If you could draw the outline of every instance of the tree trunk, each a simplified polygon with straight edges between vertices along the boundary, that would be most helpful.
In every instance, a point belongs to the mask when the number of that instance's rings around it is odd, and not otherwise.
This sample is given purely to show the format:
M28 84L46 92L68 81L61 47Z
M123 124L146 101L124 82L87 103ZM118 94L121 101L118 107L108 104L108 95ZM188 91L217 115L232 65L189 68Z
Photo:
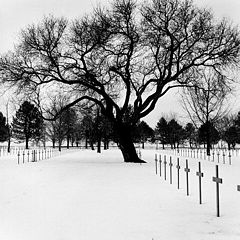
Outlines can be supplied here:
M86 136L85 141L85 149L88 149L88 138Z
M60 152L61 150L62 140L60 138L58 141L58 148Z
M52 147L55 148L55 141L57 140L53 139L52 140Z
M101 153L101 137L98 138L97 147L97 153Z
M104 150L107 150L108 149L107 144L108 144L106 139L104 139Z
M28 146L29 141L28 137L26 137L25 142L25 148L28 149L29 149L29 144Z
M210 156L211 143L210 142L210 124L211 123L207 122L207 130L206 128L207 131L206 136L207 150L207 155Z
M70 143L70 137L71 136L67 135L67 149L69 149Z
M145 148L144 141L142 141L142 149L144 149Z
M122 153L124 160L124 162L143 163L145 163L145 161L141 160L138 156L134 145L131 136L131 129L128 127L121 124L121 126L116 126L115 129L118 136L119 143L119 147Z
M7 150L9 154L11 150L11 138L9 136L8 141L8 147Z
M226 143L228 144L228 150L231 150L231 144L230 143Z

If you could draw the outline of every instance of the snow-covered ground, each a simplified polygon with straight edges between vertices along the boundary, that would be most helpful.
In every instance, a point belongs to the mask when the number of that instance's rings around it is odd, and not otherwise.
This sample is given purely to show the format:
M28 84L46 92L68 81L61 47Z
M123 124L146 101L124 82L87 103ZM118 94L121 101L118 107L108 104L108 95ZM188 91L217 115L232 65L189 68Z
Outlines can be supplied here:
M198 178L196 174L199 162L195 159L189 159L189 166L191 170L189 174L190 190L190 196L186 196L186 176L183 170L185 166L185 157L180 158L181 165L180 174L180 190L177 189L176 179L177 175L176 164L176 156L173 157L173 185L169 184L169 165L167 165L167 180L155 174L155 150L142 150L143 159L148 160L147 164L139 164L123 163L121 154L117 149L105 151L101 154L88 150L72 151L68 153L35 163L29 163L17 165L17 157L0 157L0 240L94 240L98 239L105 240L157 240L240 240L240 194L237 190L237 186L240 182L240 157L234 157L232 166L219 164L219 176L223 178L223 183L220 187L220 205L221 217L216 218L216 184L212 182L212 178L215 174L215 164L202 159L202 169L204 176L202 181L203 195L203 205L198 204ZM167 159L169 164L169 155Z

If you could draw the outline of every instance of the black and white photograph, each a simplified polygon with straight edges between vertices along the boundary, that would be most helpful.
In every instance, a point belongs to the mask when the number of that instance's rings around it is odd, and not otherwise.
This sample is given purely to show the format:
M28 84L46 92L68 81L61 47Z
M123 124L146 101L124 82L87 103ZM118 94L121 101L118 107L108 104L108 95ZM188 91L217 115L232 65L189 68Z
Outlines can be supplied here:
M240 0L121 0L0 0L0 240L7 240L240 240Z

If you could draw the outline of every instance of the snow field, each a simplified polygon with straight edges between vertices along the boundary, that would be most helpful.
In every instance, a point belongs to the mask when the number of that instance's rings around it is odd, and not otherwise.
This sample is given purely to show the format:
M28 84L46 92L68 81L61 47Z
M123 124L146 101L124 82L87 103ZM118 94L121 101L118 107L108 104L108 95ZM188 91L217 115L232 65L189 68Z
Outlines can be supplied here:
M240 183L239 171L240 165L237 159L233 159L233 166L219 165L219 176L223 178L223 183L220 187L220 218L216 217L216 203L215 194L216 184L212 182L212 176L215 176L215 164L202 159L202 170L205 176L202 180L203 196L203 205L198 204L198 178L196 174L198 164L197 160L189 159L189 168L190 196L186 196L185 177L184 167L186 158L180 158L181 164L180 175L180 187L177 191L176 176L176 157L172 157L173 165L173 184L169 185L169 165L167 165L167 181L155 174L155 164L154 160L155 150L141 150L142 156L148 163L140 165L140 164L123 163L120 151L116 149L105 151L101 154L88 150L82 150L68 153L35 163L28 163L17 166L16 159L8 158L0 158L0 239L7 240L93 240L97 239L110 240L156 240L160 239L173 240L177 239L214 240L229 239L234 240L240 239L240 193L236 189L236 185ZM169 164L169 155L166 160Z

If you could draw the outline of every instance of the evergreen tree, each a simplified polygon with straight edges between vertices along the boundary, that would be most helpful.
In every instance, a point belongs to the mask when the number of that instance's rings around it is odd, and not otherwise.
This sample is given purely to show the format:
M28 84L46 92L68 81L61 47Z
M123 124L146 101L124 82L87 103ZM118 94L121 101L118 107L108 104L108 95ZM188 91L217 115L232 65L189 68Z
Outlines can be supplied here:
M4 141L8 140L9 134L9 128L6 122L6 118L3 115L1 111L0 114L0 142L4 142Z
M24 102L16 113L15 117L13 118L12 127L12 136L17 139L21 141L25 140L25 146L27 150L29 147L29 140L33 140L38 139L41 135L43 123L43 118L42 120L41 115L37 107L36 107L28 101L24 101Z
M190 142L189 143L191 149L193 144L194 143L196 142L196 130L193 124L191 123L187 123L185 127L185 135L186 139Z
M212 144L216 144L220 139L220 135L219 133L212 122L208 122L203 124L202 124L198 130L198 140L200 144L203 143L204 145L208 143L207 142L208 140L210 144L210 148L212 148ZM208 135L209 133L209 137Z
M157 139L159 139L161 142L164 150L164 145L168 143L169 135L168 123L167 122L165 118L164 117L160 117L162 118L158 121L156 129Z
M147 140L149 138L153 139L154 132L152 128L144 121L140 121L137 125L136 129L136 133L137 135L138 141L142 143L142 147L144 150L144 144Z
M168 141L171 145L171 148L175 148L174 149L179 146L180 142L184 139L185 133L185 132L182 126L174 119L173 119L168 122L168 126L169 132Z

